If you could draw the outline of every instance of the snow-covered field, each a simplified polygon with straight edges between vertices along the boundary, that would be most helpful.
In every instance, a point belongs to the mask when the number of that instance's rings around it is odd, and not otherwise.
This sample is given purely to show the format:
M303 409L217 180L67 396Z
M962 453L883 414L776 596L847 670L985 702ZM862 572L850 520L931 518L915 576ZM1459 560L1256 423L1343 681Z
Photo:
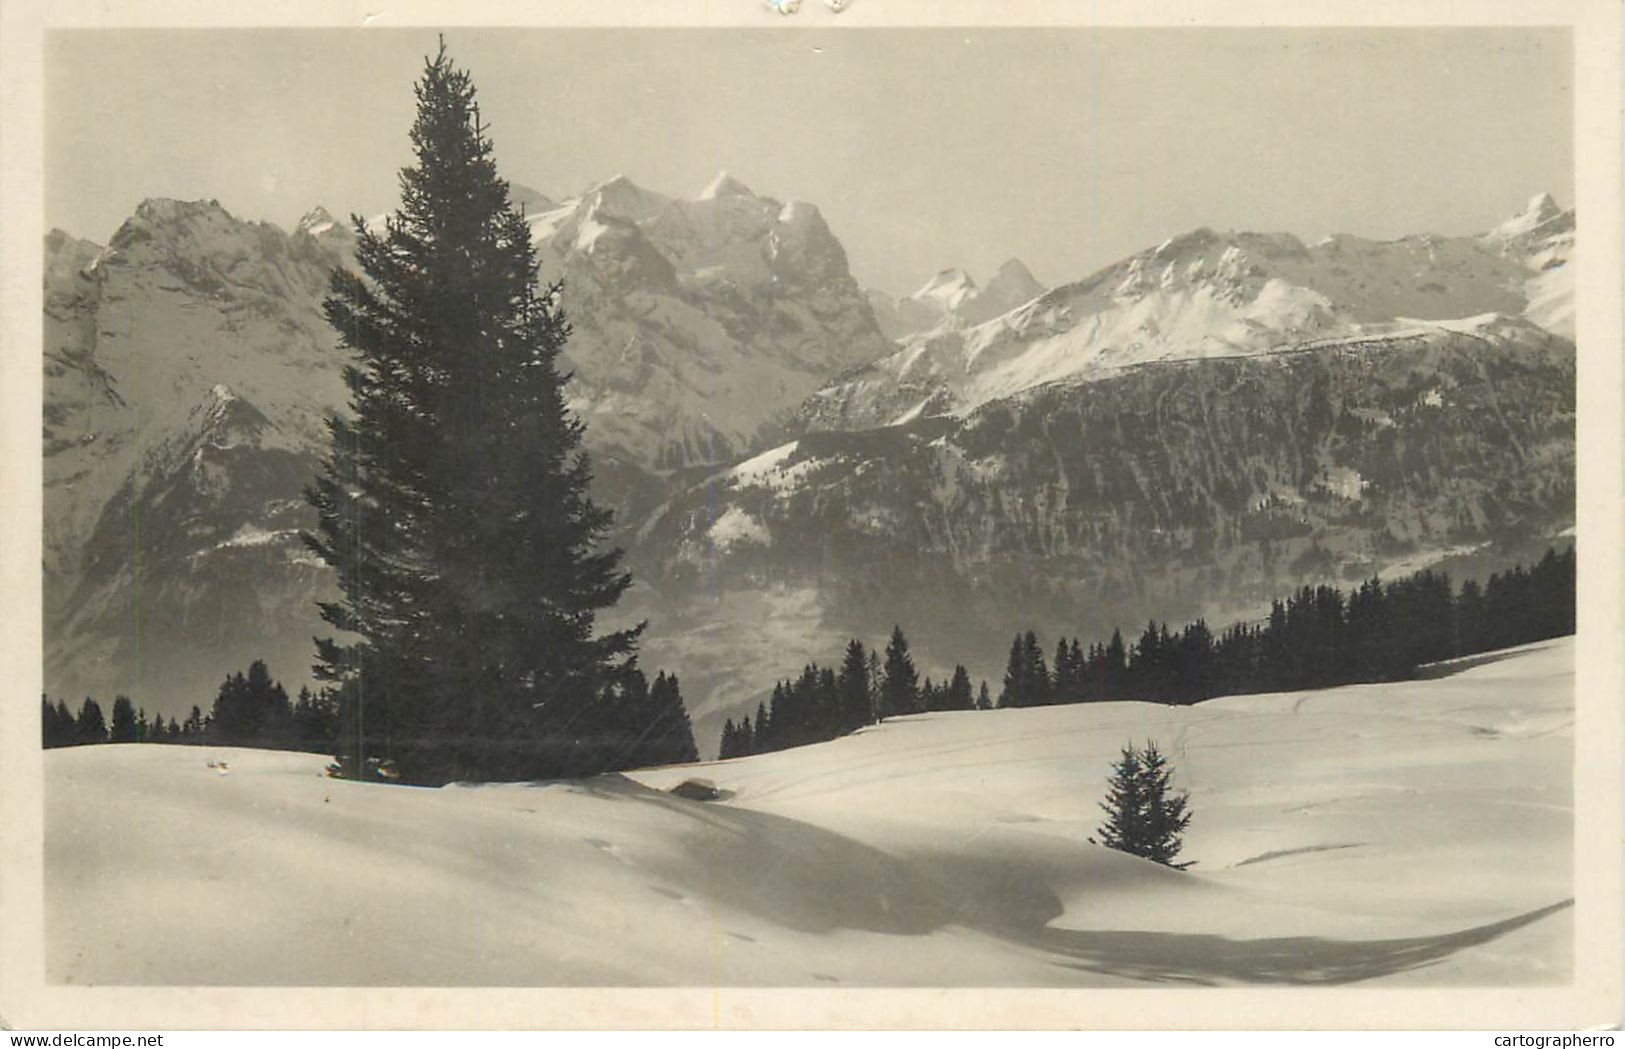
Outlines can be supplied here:
M47 980L80 984L1019 986L1294 983L1513 984L1568 982L1571 965L1573 642L1566 638L1474 660L1428 681L1216 700L1190 709L1133 703L912 716L799 751L576 783L418 789L327 780L320 755L127 745L51 751L46 759ZM1089 844L1109 763L1124 743L1152 739L1170 756L1193 809L1182 874ZM730 793L720 802L685 801L663 791L694 775Z

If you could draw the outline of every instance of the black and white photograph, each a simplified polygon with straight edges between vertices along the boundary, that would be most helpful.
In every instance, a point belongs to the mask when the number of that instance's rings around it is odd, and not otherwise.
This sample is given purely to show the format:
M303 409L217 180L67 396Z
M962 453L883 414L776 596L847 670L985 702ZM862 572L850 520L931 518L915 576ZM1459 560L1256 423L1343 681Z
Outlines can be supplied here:
M1213 989L1552 996L1598 990L1618 1008L1619 578L1619 184L1587 196L1586 158L1618 141L1617 111L1599 138L1578 122L1588 19L1607 4L1511 5L1479 24L1116 23L982 17L884 22L881 1L740 0L737 17L638 25L368 20L306 25L65 22L39 33L37 182L25 248L8 224L6 399L21 415L5 489L41 540L8 554L31 588L7 592L26 649L8 686L7 792L38 808L35 838L8 853L8 878L32 877L34 954L5 981L7 1007L30 980L55 995L359 988L774 991L1162 991L1193 1011ZM1058 998L1033 1014L959 994L952 1026L1078 1026ZM710 1000L672 1026L778 1026L770 1006L732 1012ZM247 1026L338 1025L318 1009ZM1618 1023L1570 1008L1555 1023Z

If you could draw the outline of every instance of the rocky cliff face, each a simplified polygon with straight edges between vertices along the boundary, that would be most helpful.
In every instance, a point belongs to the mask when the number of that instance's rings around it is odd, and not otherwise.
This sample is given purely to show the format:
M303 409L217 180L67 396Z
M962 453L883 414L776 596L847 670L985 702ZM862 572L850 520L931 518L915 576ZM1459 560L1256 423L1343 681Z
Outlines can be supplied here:
M46 680L54 694L131 692L172 713L200 700L198 691L256 645L291 659L296 638L311 634L311 599L327 577L301 561L293 530L305 523L300 495L322 450L324 414L344 402L337 357L318 306L337 256L307 236L290 237L273 226L238 222L216 204L154 200L144 203L104 248L54 232L46 242L44 452ZM159 693L186 693L186 703L161 701ZM302 674L308 652L288 668Z

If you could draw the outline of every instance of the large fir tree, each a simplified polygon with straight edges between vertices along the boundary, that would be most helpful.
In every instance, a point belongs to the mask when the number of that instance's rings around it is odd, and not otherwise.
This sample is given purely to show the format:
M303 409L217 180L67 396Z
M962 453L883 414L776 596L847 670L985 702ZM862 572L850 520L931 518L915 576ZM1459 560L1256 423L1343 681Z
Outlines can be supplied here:
M318 676L339 683L346 749L362 769L368 756L393 758L407 782L545 777L584 768L606 674L632 652L640 627L599 634L596 614L614 604L629 584L616 549L598 549L611 515L589 499L590 466L581 446L583 425L566 409L559 355L569 332L554 284L542 290L527 223L498 176L469 75L455 67L441 47L416 86L415 163L400 173L402 207L376 232L356 219L359 274L336 271L325 313L355 362L345 370L351 412L329 421L333 448L310 495L320 523L309 545L338 572L342 598L322 606L324 619L344 636L317 640Z

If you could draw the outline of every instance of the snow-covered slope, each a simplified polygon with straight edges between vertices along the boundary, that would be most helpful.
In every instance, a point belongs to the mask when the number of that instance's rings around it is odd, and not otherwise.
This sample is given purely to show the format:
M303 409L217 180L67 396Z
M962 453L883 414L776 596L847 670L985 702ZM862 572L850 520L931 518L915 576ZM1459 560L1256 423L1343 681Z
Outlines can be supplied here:
M1481 237L1412 236L1389 242L1338 234L1308 246L1290 234L1220 233L1204 228L1162 243L978 325L945 324L906 337L897 352L827 383L802 409L807 427L860 428L903 422L918 414L958 413L1054 380L1097 377L1151 362L1257 354L1289 349L1317 340L1370 338L1424 323L1447 325L1492 314L1520 316L1572 338L1572 277L1565 264L1572 244L1574 215L1541 196L1510 222ZM969 280L951 270L914 297L946 304L963 300Z
M1482 985L1563 984L1571 975L1573 642L1564 639L1515 650L1438 680L1215 700L1189 709L1130 703L904 717L830 743L759 757L574 783L414 789L326 780L319 755L128 745L49 751L46 759L46 978L64 983L262 985L1097 986L1380 983ZM1124 743L1152 739L1170 756L1194 813L1183 856L1197 866L1182 874L1090 844L1109 763ZM689 776L712 778L727 800L706 804L663 792ZM186 900L185 915L152 904L153 900Z

